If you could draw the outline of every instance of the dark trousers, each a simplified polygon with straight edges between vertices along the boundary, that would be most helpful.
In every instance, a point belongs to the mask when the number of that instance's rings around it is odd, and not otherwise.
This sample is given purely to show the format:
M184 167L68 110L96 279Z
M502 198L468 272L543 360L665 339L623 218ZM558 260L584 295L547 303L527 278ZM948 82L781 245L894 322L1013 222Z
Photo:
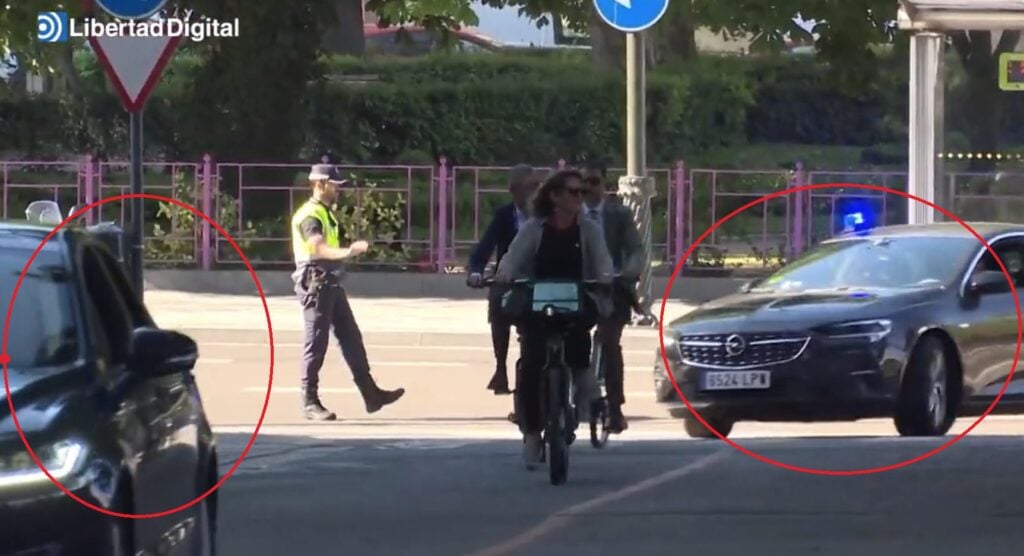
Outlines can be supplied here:
M369 377L370 368L361 333L355 319L345 291L341 286L323 287L316 297L303 306L303 310L305 337L301 373L301 384L303 388L316 389L319 383L319 372L324 362L332 327L334 336L340 345L343 356L357 384L365 383Z
M507 374L507 358L509 349L512 323L510 318L503 314L501 310L501 291L497 288L491 288L488 298L488 320L490 324L493 350L496 361L496 371Z
M547 381L544 374L547 354L546 330L535 322L521 324L519 329L522 337L522 364L518 379L517 391L517 416L521 433L540 433L544 428L542 403L547 394ZM589 370L590 360L591 340L588 328L580 327L573 330L566 335L564 356L565 362L576 374Z
M624 359L621 346L621 340L624 328L628 323L632 314L631 300L627 292L616 289L613 299L615 308L614 314L600 322L599 327L605 376L605 384L609 404L622 406L625 402L624 391Z
M600 324L600 336L605 377L605 385L609 404L622 406L625 402L624 393L624 360L621 345L621 337L626 323L616 319L610 319Z

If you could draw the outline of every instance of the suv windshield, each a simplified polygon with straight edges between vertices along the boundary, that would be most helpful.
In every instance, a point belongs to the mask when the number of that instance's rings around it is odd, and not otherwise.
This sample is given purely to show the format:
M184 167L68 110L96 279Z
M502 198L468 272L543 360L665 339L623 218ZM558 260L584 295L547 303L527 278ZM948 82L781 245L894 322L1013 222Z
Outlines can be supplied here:
M11 368L26 368L63 365L73 362L78 355L79 348L68 278L63 270L63 257L55 242L51 241L52 247L48 246L37 255L19 289L11 319L7 344ZM23 268L40 240L34 237L16 237L9 233L0 231L0 328L4 324L13 292Z
M941 237L898 237L894 238L867 238L840 241L819 246L777 272L759 284L755 290L788 291L851 288L905 288L947 285L955 279L967 258L976 252L980 242L973 238Z

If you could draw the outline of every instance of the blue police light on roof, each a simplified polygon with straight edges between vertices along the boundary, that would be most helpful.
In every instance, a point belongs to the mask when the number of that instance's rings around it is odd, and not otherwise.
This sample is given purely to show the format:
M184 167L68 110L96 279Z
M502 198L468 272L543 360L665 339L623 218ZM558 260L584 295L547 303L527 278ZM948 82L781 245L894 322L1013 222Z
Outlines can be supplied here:
M860 198L848 198L840 201L837 212L840 219L836 224L838 229L842 230L843 233L860 232L866 232L876 226L876 206L873 205L878 201Z

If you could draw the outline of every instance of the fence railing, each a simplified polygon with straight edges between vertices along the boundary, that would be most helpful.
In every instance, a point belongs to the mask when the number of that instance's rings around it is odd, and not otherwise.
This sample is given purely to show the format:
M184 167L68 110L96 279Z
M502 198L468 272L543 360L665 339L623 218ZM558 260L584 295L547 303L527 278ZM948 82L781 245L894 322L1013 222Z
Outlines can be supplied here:
M338 166L356 185L345 188L338 206L345 237L369 239L375 247L359 262L363 266L446 272L464 262L487 226L494 210L509 199L506 182L508 167L450 165L443 157L436 166ZM308 194L305 164L217 163L208 155L198 162L154 162L144 164L144 189L192 205L218 222L238 242L254 265L290 264L289 217ZM801 185L829 183L872 184L906 191L906 172L806 171L799 162L793 170L736 170L687 168L682 160L672 167L655 167L648 170L658 189L652 204L653 257L656 263L674 265L694 241L719 219L759 197ZM879 225L906 222L907 199L863 189L840 188L780 196L735 216L708 235L686 264L696 267L771 266L802 252L811 245L842 230L841 215L853 207L873 215ZM88 156L76 161L0 161L0 192L4 219L20 219L30 201L52 198L66 211L110 196L130 192L128 163L100 161ZM194 266L205 269L240 264L240 259L224 238L200 218L169 204L147 203L146 262ZM968 220L1024 221L1024 174L988 174L948 173L939 194L951 211ZM114 202L85 214L86 224L104 220L124 224L128 217L127 204ZM609 168L609 180L614 182L625 170ZM552 165L552 169L566 165L564 160Z

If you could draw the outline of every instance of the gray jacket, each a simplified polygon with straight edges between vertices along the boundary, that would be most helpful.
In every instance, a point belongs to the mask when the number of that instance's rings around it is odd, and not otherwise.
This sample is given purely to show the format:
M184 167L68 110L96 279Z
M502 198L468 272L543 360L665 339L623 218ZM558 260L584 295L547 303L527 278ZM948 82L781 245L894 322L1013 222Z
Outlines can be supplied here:
M605 200L601 210L606 243L614 265L622 273L623 277L635 280L639 279L645 266L642 240L640 236L631 211L627 208L617 199L609 198Z
M507 283L520 279L531 279L535 277L535 259L543 234L544 219L530 218L519 230L497 268L494 279L498 282ZM588 281L592 280L609 285L613 282L614 269L612 259L606 246L601 228L595 222L581 217L579 221L583 266L582 272L583 280ZM590 295L595 301L602 316L608 316L613 309L607 296Z

